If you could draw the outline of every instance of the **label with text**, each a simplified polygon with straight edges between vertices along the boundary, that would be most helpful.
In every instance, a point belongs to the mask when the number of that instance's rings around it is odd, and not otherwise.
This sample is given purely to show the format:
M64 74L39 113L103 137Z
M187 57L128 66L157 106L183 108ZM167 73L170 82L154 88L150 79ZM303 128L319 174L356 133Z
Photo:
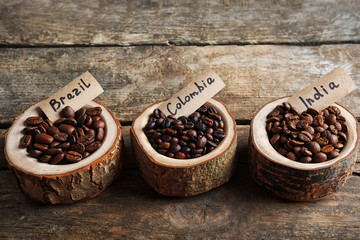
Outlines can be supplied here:
M215 72L210 69L208 69L199 76L192 81L184 88L182 90L160 105L159 108L166 116L170 115L174 115L176 117L184 116L188 116L197 110L201 106L217 93L223 88L225 87L225 84Z
M297 93L292 96L292 97L287 101L301 113L309 108L313 108L319 111L322 110L335 102L339 100L357 88L354 83L350 77L345 71L342 67L338 67L327 74L323 77L317 80L316 82Z
M82 75L75 79L59 91L50 97L44 100L40 103L40 107L46 115L51 121L55 121L60 117L59 114L62 109L66 106L70 106L76 111L88 103L95 98L104 91L100 85L96 80L89 72L82 73Z

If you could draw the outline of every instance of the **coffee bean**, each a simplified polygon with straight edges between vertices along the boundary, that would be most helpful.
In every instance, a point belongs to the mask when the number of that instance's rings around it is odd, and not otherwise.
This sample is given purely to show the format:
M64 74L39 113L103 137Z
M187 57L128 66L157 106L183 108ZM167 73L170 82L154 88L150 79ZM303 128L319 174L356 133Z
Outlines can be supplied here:
M308 148L313 154L318 153L316 152L320 152L321 148L318 142L313 141L309 143Z
M294 152L288 152L286 155L286 157L290 159L295 161L296 159L297 161L297 158Z
M102 145L100 141L96 141L86 146L86 151L90 153L94 152L102 146L100 145Z
M329 153L334 150L334 146L330 144L326 145L321 148L321 152L325 153L325 154Z
M54 138L51 136L47 134L43 133L40 133L36 135L35 138L35 142L43 144L50 144L53 142Z
M50 149L46 149L42 152L44 152L44 154L51 155L55 155L60 153L64 151L60 148L48 148Z
M306 163L310 163L312 160L313 159L309 156L306 156L301 158L300 157L299 162Z
M29 117L25 120L25 124L31 126L35 126L41 124L43 121L42 117Z
M57 127L53 126L48 129L47 130L47 134L51 135L52 136L56 135L54 134L60 131Z
M87 156L101 147L102 143L101 142L104 138L105 133L104 130L106 124L99 115L99 111L101 114L101 108L94 108L90 109L88 115L85 108L79 109L76 113L69 107L65 107L60 113L63 117L53 122L47 119L44 120L40 117L29 117L25 122L28 126L23 130L24 135L20 140L19 146L26 148L29 155L42 161L54 164L61 162L63 158L70 162L76 162ZM152 129L152 133L148 132L147 135L152 137L156 131ZM158 144L162 142L161 138L157 139ZM70 153L72 152L78 152L78 154ZM66 150L71 150L66 153L65 154Z
M168 142L162 142L164 143L160 143L159 146L160 149L169 149L170 147L170 143Z
M280 134L275 134L270 140L271 145L274 145L280 138Z
M99 128L98 130L97 128L96 139L98 141L102 141L105 135L105 133L104 128Z
M329 153L328 154L328 158L332 159L337 157L341 154L337 151L334 150Z
M40 157L39 160L40 161L45 163L49 161L52 157L53 156L48 155L44 155Z
M33 143L33 148L41 151L44 152L44 150L48 149L48 145L36 143L34 145Z
M75 113L73 109L69 106L64 107L61 111L61 115L66 118L73 118L75 117Z
M33 158L37 158L41 156L42 155L42 151L35 149L31 149L29 152L30 156L35 157Z
M51 158L50 163L51 164L57 164L59 163L64 159L65 153L61 152L63 153L60 153Z
M96 116L101 115L102 111L102 108L100 107L91 107L93 108L89 108L86 110L86 114L90 115L91 116Z
M319 152L315 154L313 158L314 161L319 163L322 162L326 161L327 160L327 156L326 154L322 152Z
M171 146L170 151L175 154L176 153L181 150L181 146L178 144L174 144L176 145Z
M198 148L204 148L206 146L207 142L207 138L203 136L201 136L198 140L196 144ZM215 133L214 134L215 136Z
M177 152L175 155L176 158L181 159L185 159L186 155L182 152Z
M58 128L59 128L60 131L64 133L71 134L76 130L74 126L67 124L62 124L64 123L60 124Z
M24 135L20 140L20 142L19 147L21 148L25 148L29 146L30 146L32 140L32 136L30 135Z
M319 162L324 161L324 154L328 156L325 159L331 159L337 156L342 148L347 139L347 128L345 124L346 120L341 114L339 107L331 106L319 112L311 108L300 114L287 103L276 106L274 110L267 115L266 126L266 131L269 137L270 143L276 151L290 159L306 163L313 162Z
M61 142L63 142L67 140L68 138L68 134L63 132L59 132L61 131L57 132L53 135L55 139Z
M335 124L336 120L336 116L333 114L329 114L327 117L326 115L325 122L330 125L332 124Z
M203 105L199 110L190 115L189 118L182 116L177 119L171 115L165 118L160 110L158 110L151 115L144 129L145 134L148 138L153 148L161 154L174 158L179 151L186 155L178 154L178 155L185 158L192 158L200 156L212 151L226 135L225 131L222 129L225 127L221 116L214 108L205 106ZM155 127L151 124L155 121ZM152 128L148 129L150 123ZM149 131L153 129L153 133Z
M79 162L82 158L82 154L79 153L74 151L68 151L65 155L65 159L70 162Z

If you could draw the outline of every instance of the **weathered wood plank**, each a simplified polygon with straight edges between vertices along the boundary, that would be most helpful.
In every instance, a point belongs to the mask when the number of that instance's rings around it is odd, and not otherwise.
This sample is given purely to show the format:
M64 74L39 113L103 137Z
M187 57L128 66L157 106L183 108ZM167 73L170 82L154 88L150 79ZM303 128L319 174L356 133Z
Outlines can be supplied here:
M315 1L307 0L285 1L276 1L246 0L238 1L228 0L194 1L187 0L177 1L98 1L72 1L62 2L51 0L22 1L18 0L4 0L0 8L0 45L71 45L75 44L86 45L117 45L150 44L230 44L257 43L297 43L320 42L360 41L360 23L359 18L360 6L357 1L331 1L327 0Z
M285 201L276 197L269 192L258 186L250 179L246 165L240 165L234 177L226 184L209 192L190 198L181 198L165 197L157 194L146 184L137 170L128 170L123 172L118 179L105 191L93 199L75 204L55 206L43 205L26 199L19 189L10 171L0 171L0 211L4 217L0 221L0 238L24 239L91 239L98 238L151 239L327 239L357 239L360 227L360 191L358 187L360 183L360 177L352 176L344 187L337 193L329 198L314 202L302 203L297 203Z
M237 120L249 120L259 108L267 102L280 97L292 94L338 66L343 66L356 83L360 85L360 44L346 44L344 45L327 45L312 47L280 46L269 45L257 46L240 46L174 47L160 46L72 48L28 48L12 49L0 48L0 113L0 124L10 124L16 115L20 114L30 104L54 93L85 71L89 70L101 84L105 91L98 99L105 102L121 121L131 121L147 106L159 100L168 98L184 87L191 77L206 63L215 70L227 85L216 97L224 102ZM360 93L359 88L339 102L350 109L356 116L360 117L359 99Z
M249 125L238 125L237 128L238 143L237 144L237 158L239 163L247 163L248 159L248 147ZM122 129L123 133L124 145L124 149L126 157L125 162L125 169L138 169L133 155L132 148L130 141L130 126L123 126ZM4 129L0 129L0 170L8 169L6 161L4 155L4 134L8 131ZM360 163L360 149L358 149L357 163ZM356 171L360 173L360 165Z

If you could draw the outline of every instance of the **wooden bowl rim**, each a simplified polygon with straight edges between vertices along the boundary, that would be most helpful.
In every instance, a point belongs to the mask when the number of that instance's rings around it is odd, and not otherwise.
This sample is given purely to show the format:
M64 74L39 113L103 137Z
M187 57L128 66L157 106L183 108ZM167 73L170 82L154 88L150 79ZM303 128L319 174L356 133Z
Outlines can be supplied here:
M134 120L131 127L131 131L137 143L141 149L152 162L158 165L166 167L175 168L189 168L203 164L221 156L225 152L230 148L233 142L236 138L236 124L234 119L230 112L226 106L223 102L214 98L212 98L206 103L212 105L213 102L216 102L220 104L220 106L224 108L224 112L216 107L222 117L223 117L225 126L226 136L227 139L231 138L231 140L226 142L228 144L224 146L224 141L221 142L218 147L211 152L207 154L197 158L187 159L180 159L172 158L162 155L152 148L146 137L146 143L142 143L139 139L138 133L145 135L142 129L140 133L135 130L137 127L138 121L145 117L148 118L152 112L152 110L149 115L143 116L149 109L153 109L162 102L167 100L162 100L154 103L144 109ZM146 144L150 150L150 155L144 148L143 144ZM228 122L228 126L225 122L224 116L229 117L225 120Z
M353 119L346 119L346 125L351 121L355 121L355 126L356 132L350 134L353 134L354 142L352 142L352 147L345 153L341 152L339 156L333 159L320 163L303 163L291 160L283 156L279 153L268 143L271 148L268 152L271 152L271 156L265 153L263 149L260 149L258 145L254 142L257 140L254 131L258 131L254 126L254 122L256 118L263 110L263 109L269 105L274 105L274 107L279 104L287 100L290 97L282 97L268 102L259 109L254 116L251 121L250 130L251 138L253 142L253 147L260 153L269 160L278 164L286 166L292 168L302 170L315 170L332 167L333 166L353 155L354 151L357 151L357 149L359 138L359 132L357 120L353 114L347 109L338 103L330 104L335 106L340 107L342 114L345 109L347 115L348 115ZM267 135L265 128L265 121L264 124L264 129L259 131L264 131Z
M112 111L106 107L106 104L100 101L94 99L90 103L84 106L92 106L90 107L100 106L103 111L103 115L105 110L107 114L110 118L109 118L113 125L110 129L109 126L105 131L105 137L104 141L108 140L108 132L112 129L117 131L110 140L113 140L113 143L105 150L106 145L101 146L99 149L87 158L77 163L66 164L62 165L53 165L46 163L41 163L36 159L31 157L26 153L26 149L22 149L18 148L19 151L23 151L23 156L32 160L31 165L37 165L43 168L50 168L51 172L45 173L30 171L23 166L18 163L12 160L13 154L8 152L8 139L11 135L11 133L14 129L16 121L20 119L26 112L31 110L38 111L40 110L34 108L37 108L41 101L45 100L46 98L38 102L32 104L28 107L20 114L14 119L14 121L5 136L5 148L4 146L5 157L7 161L10 166L20 170L27 174L38 176L49 177L55 177L61 175L70 175L82 169L89 168L93 165L101 162L110 154L115 150L118 143L122 138L121 124ZM19 132L19 129L15 130Z

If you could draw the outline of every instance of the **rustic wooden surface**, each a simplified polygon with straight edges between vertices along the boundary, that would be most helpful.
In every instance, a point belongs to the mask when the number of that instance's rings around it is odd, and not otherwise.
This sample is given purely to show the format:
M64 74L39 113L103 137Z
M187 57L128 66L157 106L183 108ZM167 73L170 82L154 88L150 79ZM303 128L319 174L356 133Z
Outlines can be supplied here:
M62 48L1 48L0 69L0 123L5 124L11 123L14 117L32 103L50 95L56 92L73 79L88 70L92 73L106 91L97 98L105 102L121 122L128 122L135 118L143 109L154 102L170 97L184 87L191 75L201 68L204 64L208 64L223 80L227 85L216 97L226 103L230 111L237 120L249 120L258 109L267 102L283 96L291 95L338 66L342 66L359 86L360 72L360 44L340 44L305 47L265 45L257 46L208 46L204 47L190 46L150 46L118 47ZM360 87L339 102L345 106L357 116L360 116Z
M341 1L314 1L306 0L286 1L234 0L204 1L69 1L37 0L31 1L5 0L0 3L0 219L0 239L233 239L357 239L360 233L360 158L347 184L336 194L320 201L305 203L289 202L276 197L250 180L247 168L249 124L251 117L265 103L276 98L292 94L336 67L341 65L360 88L360 5L357 0ZM96 198L71 205L44 205L27 199L21 192L4 159L4 135L15 117L32 103L50 95L85 71L90 71L106 90L98 99L106 103L123 124L125 148L127 154L125 170L113 184ZM153 102L167 98L185 86L189 77L206 64L213 68L227 85L216 97L225 102L237 121L238 147L238 170L228 183L207 193L189 198L173 198L159 195L143 180L133 158L129 138L129 131L132 119ZM359 88L339 102L360 119L359 99Z
M0 18L3 23L0 27L0 44L17 46L22 45L40 46L47 45L108 45L171 44L182 45L193 44L197 45L210 44L286 43L333 42L346 41L351 42L360 40L360 23L359 18L360 6L357 0L339 1L322 0L318 1L306 0L280 1L245 0L240 1L228 0L193 1L189 0L175 1L90 1L71 1L61 2L54 0L37 0L33 1L9 0L3 0L0 10Z

